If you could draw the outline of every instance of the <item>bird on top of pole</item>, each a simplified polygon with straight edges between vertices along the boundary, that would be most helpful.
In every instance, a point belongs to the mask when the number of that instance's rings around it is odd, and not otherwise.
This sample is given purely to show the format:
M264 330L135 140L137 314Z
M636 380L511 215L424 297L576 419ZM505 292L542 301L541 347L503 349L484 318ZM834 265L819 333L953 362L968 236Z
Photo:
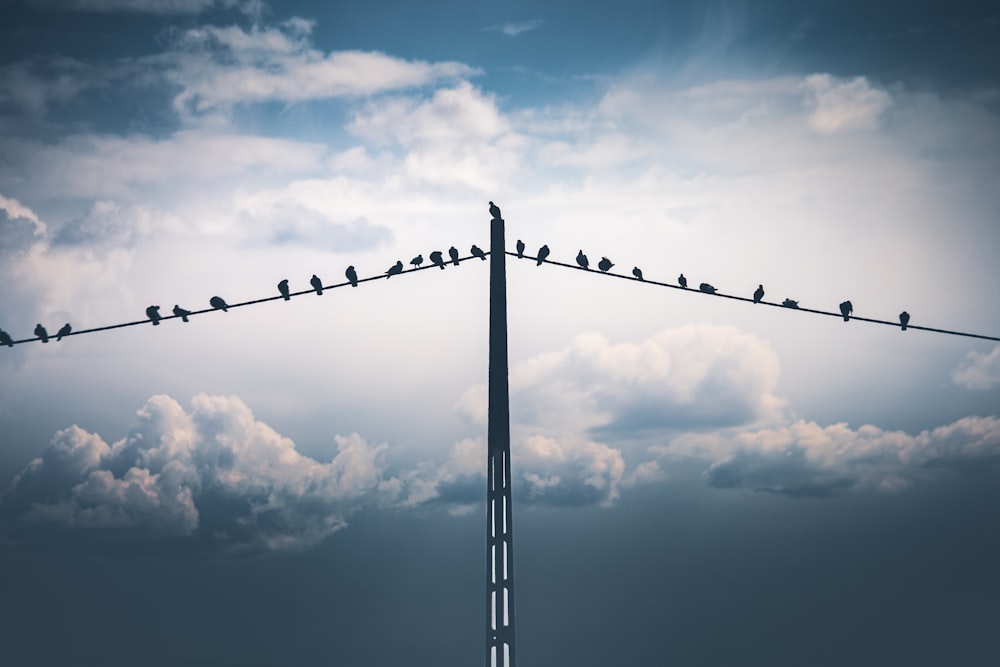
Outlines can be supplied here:
M493 220L501 220L501 212L499 207L494 204L491 200L489 203L489 210Z

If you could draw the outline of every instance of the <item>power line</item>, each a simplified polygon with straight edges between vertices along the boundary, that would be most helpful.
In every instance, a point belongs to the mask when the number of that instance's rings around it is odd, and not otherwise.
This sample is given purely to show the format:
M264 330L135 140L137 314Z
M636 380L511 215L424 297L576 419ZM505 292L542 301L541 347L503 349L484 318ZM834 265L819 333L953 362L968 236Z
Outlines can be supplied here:
M62 338L95 333L128 327L152 324L150 318L77 330L62 335ZM280 293L276 295L239 302L226 305L226 310L286 299ZM165 315L158 318L160 322L172 319L186 318L209 313L221 312L220 308L210 307L199 310L189 311L182 315ZM419 271L441 268L436 264L428 264L408 269L392 274L396 276L414 273ZM385 273L358 279L357 284L365 282L385 279L389 277ZM449 259L444 262L444 266L473 259L482 259L474 255L453 259ZM350 280L340 283L321 286L324 291L353 285ZM316 289L310 288L289 293L289 298L308 294L316 294ZM41 340L41 336L11 341L10 345L17 345ZM488 251L482 254L488 256ZM50 334L50 338L55 336Z
M666 283L645 278L640 279L634 276L587 269L587 273L626 280L631 282L685 291L701 295L759 304L798 312L842 318L842 313L801 307L788 307L780 303L761 300L756 302L752 298L718 292L704 292L698 288L682 286L678 284ZM1000 341L1000 337L956 331L926 326L907 324L906 328L950 335L995 341ZM857 316L852 314L849 319L899 328L901 323L879 319ZM542 258L541 263L550 264L579 271L585 271L580 266ZM506 254L519 259L526 259L539 262L537 257L506 251Z

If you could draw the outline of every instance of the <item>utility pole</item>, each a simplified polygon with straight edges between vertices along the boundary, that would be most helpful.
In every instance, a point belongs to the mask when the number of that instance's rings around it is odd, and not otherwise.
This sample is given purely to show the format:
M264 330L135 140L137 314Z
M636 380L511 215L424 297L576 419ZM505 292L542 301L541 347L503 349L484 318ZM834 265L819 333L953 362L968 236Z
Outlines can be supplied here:
M491 222L490 264L490 320L489 327L487 509L486 523L487 601L485 659L485 667L515 667L514 580L512 537L510 445L505 254L504 221L496 211Z

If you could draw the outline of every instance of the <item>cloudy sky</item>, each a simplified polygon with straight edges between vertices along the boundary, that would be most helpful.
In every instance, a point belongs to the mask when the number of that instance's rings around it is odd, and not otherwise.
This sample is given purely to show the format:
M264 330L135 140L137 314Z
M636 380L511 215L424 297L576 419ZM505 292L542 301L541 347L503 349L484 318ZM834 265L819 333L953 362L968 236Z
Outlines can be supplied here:
M761 283L769 300L830 312L849 298L857 316L892 321L905 309L912 324L1000 337L1000 11L986 3L836 2L445 2L265 0L12 0L0 8L0 328L17 342L70 323L74 331L144 319L147 305L201 311L216 294L233 303L275 296L279 279L301 292L315 273L327 286L344 282L347 265L369 278L419 254L489 245L489 200L503 207L509 251L522 238L531 256L544 243L558 262L610 257L614 272L674 284L678 274L745 298ZM991 663L1000 613L1000 347L997 342L834 318L717 298L507 257L518 656L523 665L937 665ZM0 663L16 665L478 665L485 624L484 533L488 262L473 261L237 309L0 349Z

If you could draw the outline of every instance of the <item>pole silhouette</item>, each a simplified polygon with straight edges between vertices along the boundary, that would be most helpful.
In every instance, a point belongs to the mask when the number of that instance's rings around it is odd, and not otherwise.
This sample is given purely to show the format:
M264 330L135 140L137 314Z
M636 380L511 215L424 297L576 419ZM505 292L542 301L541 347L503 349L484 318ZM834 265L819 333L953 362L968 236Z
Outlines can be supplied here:
M491 221L490 269L490 322L489 335L487 504L486 529L487 595L485 667L515 667L514 592L512 534L510 446L505 251L504 222L497 209Z

